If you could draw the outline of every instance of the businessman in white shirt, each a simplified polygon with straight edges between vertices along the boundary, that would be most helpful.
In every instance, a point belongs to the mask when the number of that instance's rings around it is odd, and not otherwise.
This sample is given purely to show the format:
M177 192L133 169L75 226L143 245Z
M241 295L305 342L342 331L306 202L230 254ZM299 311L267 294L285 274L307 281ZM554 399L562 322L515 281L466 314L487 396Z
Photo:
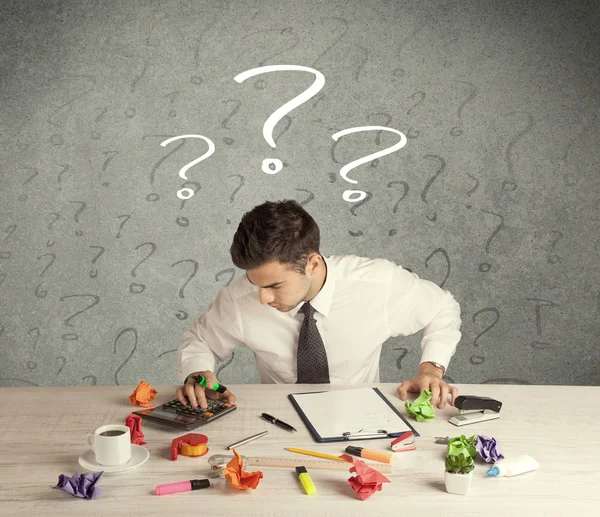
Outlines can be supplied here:
M419 393L425 389L432 391L432 406L442 408L449 402L452 406L459 391L441 379L460 340L460 306L449 292L388 260L348 256L323 256L320 252L320 233L317 223L296 201L288 201L262 203L244 215L234 236L230 251L233 263L247 273L221 289L208 308L182 336L178 352L178 373L183 385L176 390L181 403L206 408L206 397L235 402L236 396L228 390L223 394L205 388L188 377L192 374L204 375L208 383L219 382L213 373L216 360L224 361L237 346L247 346L253 351L262 383L379 383L379 363L382 345L389 337L406 336L422 331L421 358L416 377L401 383L397 390L401 400L406 400L408 392Z

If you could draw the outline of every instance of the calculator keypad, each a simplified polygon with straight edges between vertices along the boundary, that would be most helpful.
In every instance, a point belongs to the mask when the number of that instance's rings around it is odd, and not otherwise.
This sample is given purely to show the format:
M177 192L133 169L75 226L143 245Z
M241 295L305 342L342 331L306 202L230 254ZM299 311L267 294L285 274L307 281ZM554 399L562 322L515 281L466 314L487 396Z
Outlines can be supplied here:
M202 419L207 419L216 415L232 405L224 403L221 401L211 400L207 400L207 410L203 409L199 406L195 408L189 404L184 406L177 398L162 405L162 409L165 411L171 412L187 416Z

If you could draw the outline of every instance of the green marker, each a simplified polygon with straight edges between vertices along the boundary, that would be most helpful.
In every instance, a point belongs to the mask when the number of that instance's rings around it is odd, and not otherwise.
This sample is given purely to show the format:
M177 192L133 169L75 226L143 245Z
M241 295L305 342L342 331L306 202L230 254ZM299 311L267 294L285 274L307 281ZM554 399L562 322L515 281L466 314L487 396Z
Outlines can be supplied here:
M205 377L201 375L196 375L190 374L189 378L193 379L195 381L202 386L208 389L211 389L220 393L224 393L227 389L224 385L214 382L212 388L208 388Z

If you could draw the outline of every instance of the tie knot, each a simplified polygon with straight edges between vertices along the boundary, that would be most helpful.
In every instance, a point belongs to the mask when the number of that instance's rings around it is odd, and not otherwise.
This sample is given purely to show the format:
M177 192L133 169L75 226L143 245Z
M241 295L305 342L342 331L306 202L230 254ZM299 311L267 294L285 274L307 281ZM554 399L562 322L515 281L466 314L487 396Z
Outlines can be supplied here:
M300 311L304 313L305 317L311 317L314 315L315 311L314 307L309 303L307 302L305 303L304 303L300 310Z

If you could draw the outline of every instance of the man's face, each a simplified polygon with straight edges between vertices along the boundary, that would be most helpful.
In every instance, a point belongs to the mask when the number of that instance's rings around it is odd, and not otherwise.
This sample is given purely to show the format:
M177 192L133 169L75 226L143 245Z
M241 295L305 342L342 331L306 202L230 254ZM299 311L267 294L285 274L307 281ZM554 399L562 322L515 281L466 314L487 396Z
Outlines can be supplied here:
M267 263L257 268L251 269L246 271L246 275L250 282L259 287L259 296L261 304L266 304L282 312L287 312L291 310L305 299L310 290L311 284L311 278L308 274L304 275L290 269L286 266L277 261Z

